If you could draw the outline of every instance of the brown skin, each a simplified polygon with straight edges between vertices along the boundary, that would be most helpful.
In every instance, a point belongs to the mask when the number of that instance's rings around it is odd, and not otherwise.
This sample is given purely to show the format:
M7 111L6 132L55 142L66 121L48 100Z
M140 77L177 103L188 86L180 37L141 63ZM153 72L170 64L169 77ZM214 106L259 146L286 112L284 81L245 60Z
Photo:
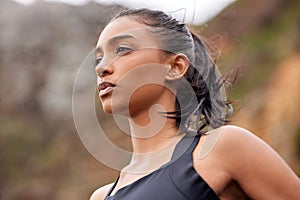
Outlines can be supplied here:
M98 58L104 55L102 63L95 68L98 76L98 84L102 81L109 81L117 85L112 92L100 98L105 112L122 114L128 117L132 134L138 136L149 135L149 137L132 137L132 141L134 153L131 163L121 171L119 181L112 195L119 189L137 180L170 160L171 155L176 144L182 137L178 132L175 120L164 118L156 112L163 110L170 111L174 110L175 96L170 89L162 86L165 82L182 77L189 66L189 62L185 55L177 54L161 61L161 50L155 50L158 46L155 42L155 37L145 30L142 35L140 31L136 31L137 28L148 28L147 26L128 18L119 18L110 23L104 30L99 39L97 47L103 49L96 54ZM300 182L298 178L277 153L261 140L247 130L234 126L225 126L212 130L206 135L202 136L193 153L194 168L218 195L222 199L246 199L245 194L252 199L300 199ZM130 86L126 86L126 79L122 80L123 74L129 74L131 70L150 63L157 63L162 66L153 73L146 71L137 72L144 75L149 74L158 84L148 84L135 91L131 97L128 105L122 103L122 93L118 92L118 88L130 90ZM90 200L103 200L112 184L100 188L93 193ZM106 41L115 36L129 34L135 36L134 40L123 39L112 45L107 45ZM136 49L125 54L113 55L117 46L125 44ZM211 151L203 158L200 152L204 142L212 140L212 145L208 146ZM152 111L151 122L149 115L150 109L153 104L162 105ZM104 68L110 72L104 76L100 74ZM138 152L147 153L147 156L139 156L134 154ZM163 149L163 153L150 153ZM131 82L135 83L134 76L130 76ZM124 111L129 105L129 115ZM112 101L112 93L117 93L113 96L116 101ZM147 125L147 129L139 127ZM158 131L154 128L160 126Z

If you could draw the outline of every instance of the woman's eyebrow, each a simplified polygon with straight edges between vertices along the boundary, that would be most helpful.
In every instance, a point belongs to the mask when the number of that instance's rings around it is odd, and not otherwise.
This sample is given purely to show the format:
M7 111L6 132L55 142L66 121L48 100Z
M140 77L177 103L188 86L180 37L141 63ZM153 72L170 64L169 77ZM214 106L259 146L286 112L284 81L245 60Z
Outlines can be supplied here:
M118 35L113 37L109 39L107 43L110 44L112 44L120 40L124 39L128 39L128 38L132 39L136 39L133 35L129 34L124 34L122 35Z
M110 45L115 43L119 41L125 39L129 39L127 38L132 39L136 39L133 35L129 34L124 34L122 35L118 35L111 38L107 41L107 44ZM96 54L97 54L102 52L101 47L101 45L97 47L96 50Z

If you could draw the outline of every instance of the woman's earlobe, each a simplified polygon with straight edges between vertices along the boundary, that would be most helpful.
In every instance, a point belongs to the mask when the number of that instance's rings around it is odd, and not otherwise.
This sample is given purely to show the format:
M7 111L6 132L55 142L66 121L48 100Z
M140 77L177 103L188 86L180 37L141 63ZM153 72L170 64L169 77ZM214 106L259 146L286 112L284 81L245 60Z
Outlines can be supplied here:
M166 80L171 81L179 79L182 77L178 72L179 71L172 69L174 68L170 68L170 69L167 74L166 76Z
M177 54L173 56L170 61L170 68L167 73L166 78L166 80L171 81L177 80L183 77L185 74L190 64L190 62L186 55L184 54Z

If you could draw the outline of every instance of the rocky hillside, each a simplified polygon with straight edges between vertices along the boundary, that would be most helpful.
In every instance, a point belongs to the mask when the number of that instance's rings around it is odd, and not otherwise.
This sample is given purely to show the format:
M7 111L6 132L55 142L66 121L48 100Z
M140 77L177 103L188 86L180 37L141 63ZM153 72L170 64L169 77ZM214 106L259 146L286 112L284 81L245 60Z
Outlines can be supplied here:
M41 1L27 7L19 5L9 0L2 0L0 4L0 159L0 200L34 200L38 199L51 200L71 199L76 200L88 199L91 193L96 188L116 178L117 172L103 165L89 154L79 139L72 117L72 92L76 73L85 57L94 47L98 33L113 13L118 11L120 7L108 7L93 3L79 7ZM203 35L213 40L222 53L218 62L223 73L240 66L239 81L228 90L230 98L238 100L235 106L237 111L231 122L249 129L273 146L297 173L300 174L300 128L299 107L300 85L299 78L300 70L300 28L299 1L269 0L262 1L258 0L249 1L241 0L226 9L217 17L206 25L193 28ZM113 129L108 137L119 146L130 149L128 137ZM106 116L103 120L109 127L112 121Z

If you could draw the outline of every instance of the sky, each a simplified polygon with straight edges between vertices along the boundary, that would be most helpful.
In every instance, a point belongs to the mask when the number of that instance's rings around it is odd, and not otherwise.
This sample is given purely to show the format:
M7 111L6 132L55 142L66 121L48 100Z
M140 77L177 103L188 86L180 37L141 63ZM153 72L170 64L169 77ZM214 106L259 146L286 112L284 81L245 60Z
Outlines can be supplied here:
M215 16L230 4L234 2L235 0L189 0L174 0L170 1L154 0L97 0L44 0L50 2L60 2L72 5L79 6L84 5L92 1L108 5L116 4L127 7L132 8L143 8L141 7L152 9L159 9L164 11L171 15L182 22L191 24L200 25L206 22ZM36 0L13 0L19 3L25 5L29 5L33 4Z

